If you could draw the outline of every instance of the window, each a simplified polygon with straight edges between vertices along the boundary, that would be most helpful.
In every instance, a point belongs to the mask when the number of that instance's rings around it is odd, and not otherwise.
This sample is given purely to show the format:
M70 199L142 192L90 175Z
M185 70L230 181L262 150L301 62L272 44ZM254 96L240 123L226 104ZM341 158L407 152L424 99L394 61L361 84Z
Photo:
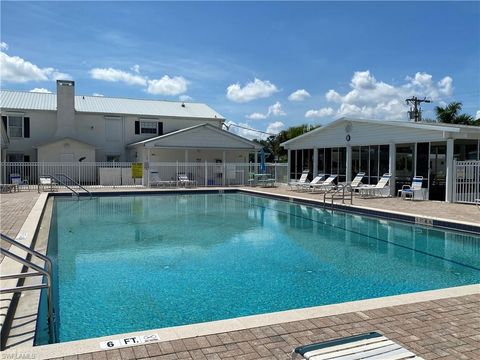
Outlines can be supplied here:
M8 116L8 118L9 136L13 138L19 138L23 137L23 117L21 116Z
M155 122L151 122L141 121L140 124L140 133L143 134L157 134L157 123Z
M21 162L28 161L30 160L26 160L26 158L24 154L18 153L10 153L12 154L7 154L7 162Z
M155 121L152 119L140 119L139 121L135 121L135 134L150 134L163 135L163 124L164 123Z
M107 155L106 157L106 161L109 162L119 162L120 160L120 155Z
M9 115L7 116L2 116L2 121L4 126L7 131L8 136L12 138L30 138L30 118L22 115Z

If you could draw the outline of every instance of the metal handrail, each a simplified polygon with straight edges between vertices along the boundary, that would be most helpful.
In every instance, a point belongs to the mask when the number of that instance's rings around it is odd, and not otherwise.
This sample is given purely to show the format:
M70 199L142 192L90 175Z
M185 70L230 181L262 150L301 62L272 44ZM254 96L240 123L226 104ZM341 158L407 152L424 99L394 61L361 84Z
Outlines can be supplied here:
M33 272L29 272L13 274L1 275L0 279L4 280L11 279L18 279L36 276L45 276L47 281L45 283L34 285L22 285L9 288L1 289L1 293L19 293L30 290L47 289L47 302L49 337L49 342L52 343L56 342L55 321L55 313L53 304L52 285L52 262L48 257L34 250L3 234L0 234L1 240L19 248L32 256L44 261L46 269L39 266L30 261L19 256L0 246L0 254L6 256L19 263L35 271Z
M73 179L69 176L63 173L58 173L60 174L54 174L57 176L62 176L66 178L72 182L87 193L89 194L90 198L92 198L92 193L83 186L78 182Z
M323 204L324 208L326 205L327 194L331 194L331 204L333 207L333 202L335 198L335 195L341 192L342 192L342 198L341 196L342 204L345 204L345 190L347 189L350 194L350 204L353 204L353 188L352 188L350 183L344 183L340 184L336 185L338 186L332 188L328 190L324 193Z
M74 194L78 197L81 195L74 189L65 182L59 179L58 176L62 176L68 179L80 188L84 190L85 192L89 194L91 200L92 196L92 193L84 187L74 180L67 175L65 174L56 174L55 176L53 175L41 175L40 178L42 177L49 178L56 181L56 185L60 184L68 188ZM38 192L40 192L40 183L39 181L38 188ZM51 183L50 186L54 185L55 184Z

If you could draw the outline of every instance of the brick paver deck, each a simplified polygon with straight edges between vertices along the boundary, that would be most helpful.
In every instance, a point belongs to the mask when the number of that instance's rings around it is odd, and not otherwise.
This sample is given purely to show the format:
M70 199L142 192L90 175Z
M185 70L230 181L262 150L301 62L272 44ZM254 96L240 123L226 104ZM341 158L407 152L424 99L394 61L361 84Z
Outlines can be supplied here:
M19 192L3 194L0 195L0 232L14 238L17 236L20 230L39 196L38 191L22 191L24 192ZM4 256L0 255L0 264L2 261ZM10 245L4 244L8 250L9 246Z
M286 323L231 332L137 346L66 357L65 360L84 359L98 360L117 359L150 359L165 360L190 359L199 360L206 359L211 360L288 359L292 350L298 345L316 342L372 331L378 331L426 359L458 360L467 359L480 359L480 295L466 296L372 310Z
M480 359L480 294L378 309L299 321L212 335L124 348L66 357L64 359L205 359L288 359L292 350L299 345L372 331L378 331L426 359ZM474 206L433 202L413 202L396 199L376 199L362 200L356 199L354 204L387 210L401 211L414 214L436 216L455 220L475 222L480 220L480 211ZM36 192L28 192L2 195L0 203L1 230L11 236L16 236L38 197ZM266 190L291 195L299 195L282 189ZM320 199L320 195L300 195Z

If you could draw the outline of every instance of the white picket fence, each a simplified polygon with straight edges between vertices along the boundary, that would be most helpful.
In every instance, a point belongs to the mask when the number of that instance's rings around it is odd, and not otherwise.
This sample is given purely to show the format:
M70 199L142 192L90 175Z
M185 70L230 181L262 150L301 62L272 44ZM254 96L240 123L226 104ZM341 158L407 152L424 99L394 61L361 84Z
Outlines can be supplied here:
M455 171L454 173L453 196L454 202L465 203L476 203L477 199L480 199L480 161L454 161L454 167Z
M0 166L1 173L0 178L2 185L20 181L27 188L36 188L40 176L45 175L55 176L59 174L64 174L83 186L99 187L104 186L123 186L127 187L142 186L149 186L150 179L161 180L177 180L179 174L186 174L191 180L195 180L199 186L232 186L247 185L250 174L259 172L259 164L249 163L212 163L204 162L186 163L178 162L144 163L143 178L132 179L132 162L82 162L70 163L48 162L2 162ZM288 171L285 163L277 164L267 163L265 172L275 179L277 183L286 183Z

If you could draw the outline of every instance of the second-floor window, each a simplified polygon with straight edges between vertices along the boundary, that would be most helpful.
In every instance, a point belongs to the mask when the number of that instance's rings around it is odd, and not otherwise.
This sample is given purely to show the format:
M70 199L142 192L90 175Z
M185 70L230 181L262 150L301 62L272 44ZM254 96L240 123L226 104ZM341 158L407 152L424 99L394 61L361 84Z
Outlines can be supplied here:
M159 135L163 135L163 123L161 122L144 119L140 119L139 121L135 121L135 134L146 134Z
M23 117L19 116L10 116L8 117L9 129L9 136L13 138L19 138L23 137Z
M30 118L19 115L9 115L7 116L2 116L2 120L7 131L8 136L11 138L30 138Z
M157 134L157 122L141 121L140 124L140 133L143 134Z

